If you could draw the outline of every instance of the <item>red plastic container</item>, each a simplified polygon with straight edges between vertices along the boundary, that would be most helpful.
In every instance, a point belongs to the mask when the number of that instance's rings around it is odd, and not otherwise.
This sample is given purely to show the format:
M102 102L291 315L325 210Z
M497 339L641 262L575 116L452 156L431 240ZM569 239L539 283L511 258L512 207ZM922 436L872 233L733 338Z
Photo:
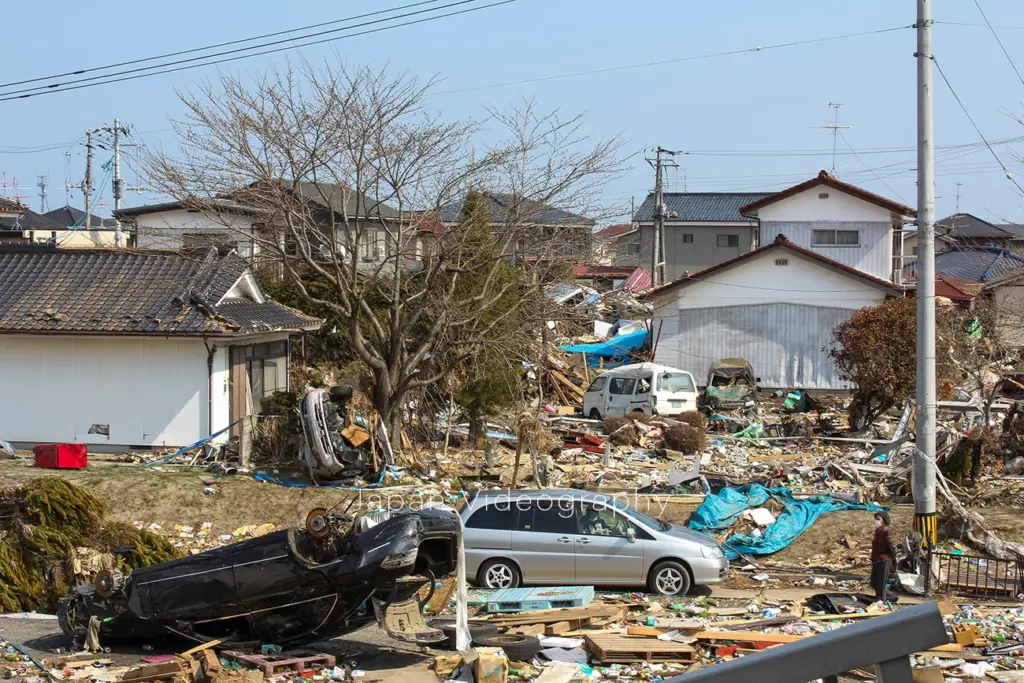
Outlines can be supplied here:
M69 469L79 469L87 467L87 448L85 444L75 443L67 443L65 444L40 444L34 447L33 452L35 456L34 466L42 468Z

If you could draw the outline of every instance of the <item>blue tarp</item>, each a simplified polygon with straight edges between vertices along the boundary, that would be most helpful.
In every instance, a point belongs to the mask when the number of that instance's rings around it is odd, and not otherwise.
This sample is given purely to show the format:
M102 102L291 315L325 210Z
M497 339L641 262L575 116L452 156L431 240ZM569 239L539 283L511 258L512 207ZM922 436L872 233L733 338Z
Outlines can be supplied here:
M599 358L627 358L630 352L642 348L648 339L648 330L638 330L638 331L619 335L606 341L590 344L566 345L559 347L570 353L579 353L587 355L588 363L597 366Z
M746 509L761 506L771 498L784 505L784 510L777 518L775 523L767 527L760 537L738 534L729 537L724 544L726 556L731 560L738 559L740 555L765 555L777 552L788 546L824 513L842 510L862 510L874 512L884 509L875 505L850 503L825 495L820 495L798 500L794 499L790 490L783 487L768 489L759 484L749 483L734 489L727 488L714 495L709 495L691 517L688 527L695 530L708 532L730 528Z

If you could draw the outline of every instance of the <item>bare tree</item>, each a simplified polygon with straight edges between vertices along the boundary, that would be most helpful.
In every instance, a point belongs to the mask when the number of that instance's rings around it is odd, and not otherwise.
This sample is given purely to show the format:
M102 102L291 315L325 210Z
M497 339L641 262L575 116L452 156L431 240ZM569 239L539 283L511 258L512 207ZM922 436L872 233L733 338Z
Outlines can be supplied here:
M583 132L583 118L539 112L531 102L507 111L494 110L486 120L447 120L424 105L431 83L367 68L301 66L275 69L250 84L230 76L181 96L189 113L176 124L182 152L176 157L156 153L148 161L154 186L208 216L221 217L235 208L259 215L262 227L239 237L251 241L254 256L296 284L305 300L342 320L354 354L373 373L373 403L394 436L400 427L401 407L411 392L439 381L491 343L508 344L491 336L513 319L520 323L519 336L535 334L542 323L536 295L547 280L544 271L567 237L539 215L553 207L582 213L593 207L603 185L619 172L618 139L592 140ZM488 232L479 230L476 222L449 215L472 190L500 205L501 217Z

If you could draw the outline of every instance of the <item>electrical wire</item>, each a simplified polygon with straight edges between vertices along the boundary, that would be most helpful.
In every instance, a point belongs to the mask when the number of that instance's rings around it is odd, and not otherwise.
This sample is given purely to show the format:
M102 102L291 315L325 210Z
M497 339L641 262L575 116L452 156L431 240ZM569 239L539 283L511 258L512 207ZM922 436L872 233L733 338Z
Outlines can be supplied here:
M778 49L880 34L913 28L913 24L896 27L811 39L774 44L685 57L584 71L505 82L430 93L436 95L452 94L515 85L520 85L590 75L602 74L634 69L722 57L754 52L760 52Z
M40 86L37 92L30 92L22 94L12 94L17 91L0 93L0 102L71 91L114 83L129 81L152 76L182 71L200 67L230 62L257 56L265 55L371 34L402 27L409 26L491 8L515 2L518 0L500 0L487 4L435 15L358 32L311 41L235 56L165 69L163 67L177 62L147 67L146 72L114 78L112 74L80 80L89 82L74 81L58 86ZM430 10L423 10L402 16L408 16L478 1L480 0L461 0ZM400 16L357 25L337 30L345 30L382 21L390 21ZM263 46L255 46L242 50L235 50L222 54L230 54L258 48ZM267 45L294 41L290 39L286 41L276 41ZM109 80L93 80L96 78ZM312 36L305 36L302 40ZM323 33L311 35L322 35Z
M1010 55L1004 46L1001 40L987 17L980 4L979 0L974 0L974 3L1000 48L1012 67L1018 78L1024 86L1024 78L1021 74Z
M172 52L150 57L124 61L101 66L65 72L44 77L39 77L0 84L0 88L6 88L26 84L52 80L69 76L74 76L152 61L196 53L297 32L310 30L336 24L370 17L411 8L427 4L434 4L442 0L424 0L387 9L309 25L211 45Z
M978 126L969 112L942 69L937 59L932 54L931 58L937 70L956 101L975 130L984 143L993 157L998 163L1007 177L1022 195L1024 195L1024 190L1007 168L1002 160L995 151Z
M907 200L902 197L899 192L894 189L873 170L868 167L854 150L841 131L836 130L836 132L853 154L859 163L874 176L874 178L883 184L888 190L896 195L904 204L908 204Z

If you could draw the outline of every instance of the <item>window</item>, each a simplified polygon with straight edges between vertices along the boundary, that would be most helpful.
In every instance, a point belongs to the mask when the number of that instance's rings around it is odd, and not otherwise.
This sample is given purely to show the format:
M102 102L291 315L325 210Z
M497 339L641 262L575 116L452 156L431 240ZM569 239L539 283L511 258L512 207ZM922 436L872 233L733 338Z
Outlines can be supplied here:
M534 526L533 531L538 533L569 534L578 534L575 510L559 506L559 501L555 500L534 501Z
M611 379L610 389L610 393L616 395L633 395L636 382L635 378L616 377Z
M586 390L587 393L592 392L598 392L603 391L607 383L608 378L604 376L598 376Z
M233 237L226 231L214 231L210 232L198 232L184 233L182 236L182 248L187 249L193 249L225 246L233 249L237 247L238 241L230 238Z
M639 378L636 390L636 395L642 395L650 393L652 384L653 376L649 375Z
M917 256L918 254L918 247L916 246L915 245L912 249L912 254L913 256Z
M581 506L581 514L579 520L580 534L623 538L628 536L628 529L633 526L627 519L610 508L603 505L592 506L585 503Z
M690 392L695 391L694 384L691 375L680 373L664 373L659 377L658 384L659 391L678 392Z
M812 237L812 246L860 246L859 231L855 230L813 230Z
M638 241L634 241L627 244L627 256L640 256L640 244Z
M249 378L253 402L256 409L260 409L260 403L263 398L269 396L278 391L288 391L288 345L287 340L267 343L248 345L244 347L245 363Z
M466 524L466 528L498 530L511 530L517 508L509 501L500 501L502 502L488 504L474 512Z
M739 247L739 234L721 234L717 236L717 247Z
M692 234L683 234L682 237L682 242L685 243L693 243L694 241L694 235Z

